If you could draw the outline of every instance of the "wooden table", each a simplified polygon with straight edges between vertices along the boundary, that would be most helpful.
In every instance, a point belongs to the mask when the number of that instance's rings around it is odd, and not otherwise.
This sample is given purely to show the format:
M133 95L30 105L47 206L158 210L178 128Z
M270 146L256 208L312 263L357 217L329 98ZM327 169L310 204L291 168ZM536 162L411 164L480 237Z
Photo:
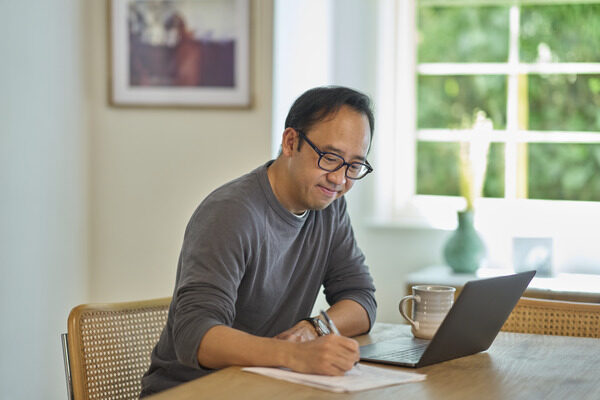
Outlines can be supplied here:
M600 339L536 335L501 332L487 352L477 354L418 369L400 368L408 371L426 374L428 378L422 382L399 385L360 392L338 394L244 372L238 367L230 367L150 397L152 400L231 399L396 399L558 399L600 399ZM400 336L410 336L409 326L377 323L370 334L356 338L362 345ZM386 368L399 368L372 364Z

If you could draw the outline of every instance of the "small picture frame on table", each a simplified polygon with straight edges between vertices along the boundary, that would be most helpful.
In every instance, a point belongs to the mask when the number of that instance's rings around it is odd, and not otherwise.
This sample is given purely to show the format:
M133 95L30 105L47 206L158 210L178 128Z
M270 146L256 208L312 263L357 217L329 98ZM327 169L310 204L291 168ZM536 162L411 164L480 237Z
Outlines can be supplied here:
M530 270L537 270L536 277L549 277L553 275L553 237L513 237L513 264L515 272L522 272Z

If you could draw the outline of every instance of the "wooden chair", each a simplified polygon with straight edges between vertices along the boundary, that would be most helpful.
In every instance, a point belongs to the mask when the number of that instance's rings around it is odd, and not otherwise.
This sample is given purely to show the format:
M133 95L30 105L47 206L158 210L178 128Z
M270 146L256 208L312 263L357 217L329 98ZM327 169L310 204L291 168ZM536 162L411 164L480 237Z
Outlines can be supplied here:
M512 332L551 335L587 337L600 338L600 304L536 299L523 297L519 301L502 328L503 331Z
M62 335L63 351L65 358L65 369L69 399L75 400L110 399L138 399L141 389L141 378L150 365L150 355L166 323L171 297L151 300L121 303L78 305L70 313L68 319L68 333Z

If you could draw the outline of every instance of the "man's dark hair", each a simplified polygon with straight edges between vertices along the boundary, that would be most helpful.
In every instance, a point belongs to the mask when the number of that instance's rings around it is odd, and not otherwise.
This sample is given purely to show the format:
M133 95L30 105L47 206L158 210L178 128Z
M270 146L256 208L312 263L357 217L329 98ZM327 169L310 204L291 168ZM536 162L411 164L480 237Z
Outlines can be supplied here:
M374 129L374 117L370 98L366 95L353 89L339 86L327 86L325 87L318 87L308 90L295 100L285 120L285 128L291 127L306 133L317 123L322 121L329 116L336 113L342 106L346 105L367 116L370 128L370 137L369 148L372 141ZM299 142L298 151L300 148L301 142Z

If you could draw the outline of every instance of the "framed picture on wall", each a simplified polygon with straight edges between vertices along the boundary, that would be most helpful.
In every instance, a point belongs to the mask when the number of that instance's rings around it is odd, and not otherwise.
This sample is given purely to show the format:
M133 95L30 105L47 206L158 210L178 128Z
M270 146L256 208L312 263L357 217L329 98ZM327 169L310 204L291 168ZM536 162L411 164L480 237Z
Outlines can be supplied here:
M249 41L250 29L249 0L110 0L110 8L111 66L110 103L117 106L151 106L248 107L250 101L249 78Z

